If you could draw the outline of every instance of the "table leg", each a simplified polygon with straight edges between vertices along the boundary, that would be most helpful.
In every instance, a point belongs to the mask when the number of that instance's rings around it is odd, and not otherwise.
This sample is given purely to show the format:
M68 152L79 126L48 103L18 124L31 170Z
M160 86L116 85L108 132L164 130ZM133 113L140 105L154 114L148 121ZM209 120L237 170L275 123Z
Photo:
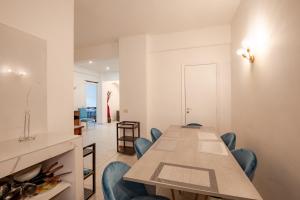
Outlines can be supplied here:
M175 193L173 189L171 189L172 196L172 200L175 200Z

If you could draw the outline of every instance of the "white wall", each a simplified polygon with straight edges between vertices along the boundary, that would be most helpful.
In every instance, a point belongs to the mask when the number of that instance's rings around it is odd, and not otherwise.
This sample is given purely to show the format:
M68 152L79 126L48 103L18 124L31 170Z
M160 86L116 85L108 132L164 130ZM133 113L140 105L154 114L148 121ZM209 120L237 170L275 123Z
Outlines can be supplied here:
M119 81L119 72L104 72L106 73L101 73L101 80L104 81Z
M73 34L74 30L74 0L68 0L63 1L59 0L46 0L42 1L38 0L29 0L25 1L11 0L1 0L0 5L0 23L8 25L46 40L47 42L47 120L48 130L52 132L60 132L66 134L73 134L73 92L72 88L73 76L72 72L73 70L74 38Z
M84 47L75 49L75 61L91 60L96 59L103 60L107 60L118 57L118 43L116 42L112 42L114 43L108 43L100 45Z
M119 54L120 76L120 116L121 120L140 121L141 123L141 134L146 135L147 111L146 73L147 57L147 37L144 35L135 36L120 38L119 43Z
M231 126L230 119L230 44L230 26L220 26L218 27L211 27L198 30L167 34L153 35L149 36L149 54L147 79L148 81L147 87L148 91L148 129L155 127L162 129L166 129L171 124L182 124L182 101L181 103L182 87L181 83L182 74L181 70L183 65L213 64L217 64L217 125L218 131L222 132L230 130Z
M86 107L86 91L85 93L86 80L92 81L94 82L98 82L98 92L101 96L101 74L97 73L93 71L87 70L80 67L75 67L74 70L74 87L73 85L74 93L74 110L76 110L79 108Z
M120 89L121 120L134 120L141 121L142 125L142 133L146 136L149 132L150 128L155 127L162 129L166 129L170 124L182 124L182 119L181 108L182 104L181 99L181 69L182 65L202 64L217 63L217 79L218 101L217 105L218 113L218 130L222 132L227 131L231 129L230 114L230 44L230 26L218 26L198 30L175 33L152 35L142 35L123 38L119 39Z
M300 59L299 55L300 47L300 28L299 24L300 14L300 1L290 0L243 0L234 19L232 26L232 121L233 129L237 132L238 146L251 149L257 154L258 162L258 166L256 175L254 179L255 184L265 200L296 200L300 199L299 185L300 185L300 161L299 156L300 148L299 144L300 138L300 108L299 104L300 100ZM245 60L235 54L236 50L241 47L241 44L244 39L249 40L256 57L255 63L251 65Z
M47 131L47 123L46 72L46 41L14 28L4 25L0 23L0 84L0 91L1 101L0 108L1 112L0 119L0 140L11 138L11 139L20 137L20 135L24 130L24 111L30 111L31 120L30 121L30 130L31 134L41 133ZM24 75L19 75L20 72L24 72ZM10 73L6 72L10 69Z

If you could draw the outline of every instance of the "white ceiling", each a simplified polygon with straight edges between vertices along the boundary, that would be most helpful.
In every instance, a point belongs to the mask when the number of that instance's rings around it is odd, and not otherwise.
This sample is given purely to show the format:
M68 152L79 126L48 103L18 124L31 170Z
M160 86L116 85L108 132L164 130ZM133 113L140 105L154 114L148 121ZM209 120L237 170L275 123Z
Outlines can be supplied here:
M209 26L218 25L229 24L239 4L240 0L75 0L75 44L77 48L100 44L115 41L118 37L139 34L150 33L163 33L181 31Z
M89 61L84 61L76 63L76 66L92 71L99 73L112 72L118 72L119 70L118 59L111 59L107 60L92 60L92 63L89 63ZM108 67L109 67L109 70L105 69Z

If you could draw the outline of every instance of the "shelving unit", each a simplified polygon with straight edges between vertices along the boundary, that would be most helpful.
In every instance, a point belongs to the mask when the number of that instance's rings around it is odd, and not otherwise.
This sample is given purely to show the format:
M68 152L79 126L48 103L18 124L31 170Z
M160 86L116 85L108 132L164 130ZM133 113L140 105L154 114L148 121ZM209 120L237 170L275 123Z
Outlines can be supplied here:
M95 171L96 167L95 168L96 156L96 144L94 143L84 147L83 150L83 157L88 157L86 156L92 155L92 169L84 168L83 170L84 180L91 176L92 176L93 180L93 185L92 189L86 188L84 188L84 200L86 200L90 198L94 193L95 195L96 179L96 175Z
M134 121L123 121L118 123L117 123L116 127L117 135L117 152L126 154L131 155L132 155L135 153L134 148L134 141L138 138L140 137L140 122ZM131 132L131 135L125 132L128 130ZM119 130L123 131L122 132L122 134L120 137ZM137 136L135 131L137 128Z
M37 164L41 164L47 166L56 162L63 164L65 172L72 172L71 174L67 174L61 178L62 181L52 188L28 199L38 200L63 199L82 200L84 190L82 189L83 181L82 170L76 166L82 166L82 137L60 133L44 133L42 134L37 134L35 140L28 142L19 143L18 139L13 139L0 142L0 178L10 177L14 175L14 174Z
M54 187L48 191L46 191L42 193L32 197L26 199L31 200L49 200L51 199L65 190L71 186L71 184L66 182L61 182L59 183Z

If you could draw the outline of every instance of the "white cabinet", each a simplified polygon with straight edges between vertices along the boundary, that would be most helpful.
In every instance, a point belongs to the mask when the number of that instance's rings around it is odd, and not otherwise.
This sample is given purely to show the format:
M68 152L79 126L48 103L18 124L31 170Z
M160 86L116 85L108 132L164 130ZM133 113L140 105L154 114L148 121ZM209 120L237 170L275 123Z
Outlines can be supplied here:
M62 178L62 183L58 185L50 191L34 197L34 199L50 199L57 195L56 199L69 200L83 200L83 171L82 138L79 136L50 133L36 135L36 140L20 143L17 139L0 142L0 178L2 178L15 173L30 166L40 163L50 163L56 161L64 165L64 171L72 171L72 173L67 175Z

